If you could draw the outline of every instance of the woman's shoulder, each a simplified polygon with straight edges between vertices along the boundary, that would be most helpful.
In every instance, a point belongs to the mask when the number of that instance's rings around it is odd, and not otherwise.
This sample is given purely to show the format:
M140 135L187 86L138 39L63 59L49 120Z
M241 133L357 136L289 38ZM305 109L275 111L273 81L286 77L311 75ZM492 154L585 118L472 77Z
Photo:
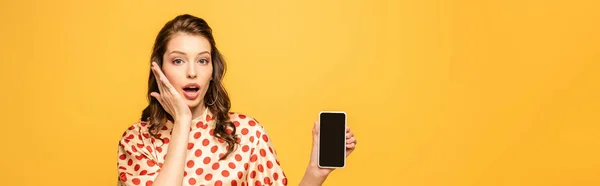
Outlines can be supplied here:
M251 116L244 113L234 112L229 112L229 120L237 127L252 129L260 129L264 128L258 121L257 119Z
M263 125L259 123L259 121L255 118L246 114L233 112L229 113L231 123L232 121L236 128L236 133L242 135L242 141L246 140L250 143L256 145L262 142L260 141L270 142L268 134L267 136L267 131Z
M122 154L127 153L127 154L140 160L144 157L153 158L158 158L152 152L156 150L153 146L159 146L163 143L159 140L155 140L150 134L149 131L150 123L145 121L139 121L134 123L127 128L123 132L119 141L119 150Z
M127 134L138 134L142 132L140 131L147 131L149 126L149 122L145 121L139 121L132 124L127 128L124 131L122 135L122 137L126 137Z
M124 130L124 131L121 136L120 142L123 143L128 144L135 141L141 141L145 140L143 139L148 137L148 132L149 122L143 121L139 121L134 123Z

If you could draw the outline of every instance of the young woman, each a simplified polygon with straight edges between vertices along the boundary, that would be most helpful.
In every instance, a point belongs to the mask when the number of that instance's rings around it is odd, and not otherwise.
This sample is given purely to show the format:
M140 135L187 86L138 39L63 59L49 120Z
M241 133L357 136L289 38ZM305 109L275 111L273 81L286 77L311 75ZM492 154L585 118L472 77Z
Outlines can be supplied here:
M178 16L166 23L157 36L151 57L151 71L148 84L148 94L149 104L144 110L140 121L127 129L119 142L118 153L119 185L143 185L166 186L195 185L287 185L287 178L281 167L271 141L264 127L255 119L247 115L230 112L231 103L222 81L226 68L225 61L217 48L210 27L203 19L186 14ZM317 166L318 128L316 122L313 131L313 146L310 161L300 185L321 185L333 169L322 169ZM347 155L354 150L356 142L352 132L347 129Z

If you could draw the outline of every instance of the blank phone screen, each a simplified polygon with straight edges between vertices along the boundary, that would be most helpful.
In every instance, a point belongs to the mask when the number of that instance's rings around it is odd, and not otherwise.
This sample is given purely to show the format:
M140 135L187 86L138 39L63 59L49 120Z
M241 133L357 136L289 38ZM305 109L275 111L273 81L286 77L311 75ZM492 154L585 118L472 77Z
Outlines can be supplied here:
M320 122L319 145L319 165L323 167L344 167L345 163L345 143L346 139L345 137L346 117L346 113L320 113Z

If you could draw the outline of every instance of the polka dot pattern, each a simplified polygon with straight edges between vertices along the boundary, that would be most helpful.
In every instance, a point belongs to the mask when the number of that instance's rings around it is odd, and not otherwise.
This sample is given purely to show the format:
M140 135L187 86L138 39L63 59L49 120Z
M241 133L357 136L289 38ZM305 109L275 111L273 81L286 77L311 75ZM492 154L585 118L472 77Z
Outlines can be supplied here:
M215 122L215 116L207 109L204 115L195 119L190 128L186 159L184 163L184 170L183 185L242 185L246 186L255 185L287 185L287 179L281 168L272 144L264 127L256 120L250 116L231 112L229 113L230 119L236 127L236 135L240 136L238 148L222 161L218 159L226 153L227 144L213 135ZM158 175L165 160L169 158L167 154L171 136L173 124L169 123L162 127L158 134L159 138L155 138L148 134L149 123L139 122L128 128L123 134L119 142L117 159L118 163L118 179L121 185L131 186L144 185L151 186ZM234 132L228 128L227 132Z

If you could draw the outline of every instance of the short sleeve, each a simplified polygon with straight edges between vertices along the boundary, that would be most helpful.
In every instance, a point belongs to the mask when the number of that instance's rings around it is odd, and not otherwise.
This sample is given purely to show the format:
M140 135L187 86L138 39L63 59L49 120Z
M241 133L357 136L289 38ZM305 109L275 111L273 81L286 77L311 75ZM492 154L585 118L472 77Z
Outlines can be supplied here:
M153 149L150 144L147 143L142 134L139 126L134 125L125 131L118 145L118 160L117 162L119 179L118 177L119 186L151 185L157 176L157 175L160 170L160 166L151 155Z
M287 179L284 172L281 167L271 141L263 126L259 126L254 135L257 137L255 149L254 147L251 151L251 153L247 180L249 185L253 185L257 186L264 185L287 185Z

